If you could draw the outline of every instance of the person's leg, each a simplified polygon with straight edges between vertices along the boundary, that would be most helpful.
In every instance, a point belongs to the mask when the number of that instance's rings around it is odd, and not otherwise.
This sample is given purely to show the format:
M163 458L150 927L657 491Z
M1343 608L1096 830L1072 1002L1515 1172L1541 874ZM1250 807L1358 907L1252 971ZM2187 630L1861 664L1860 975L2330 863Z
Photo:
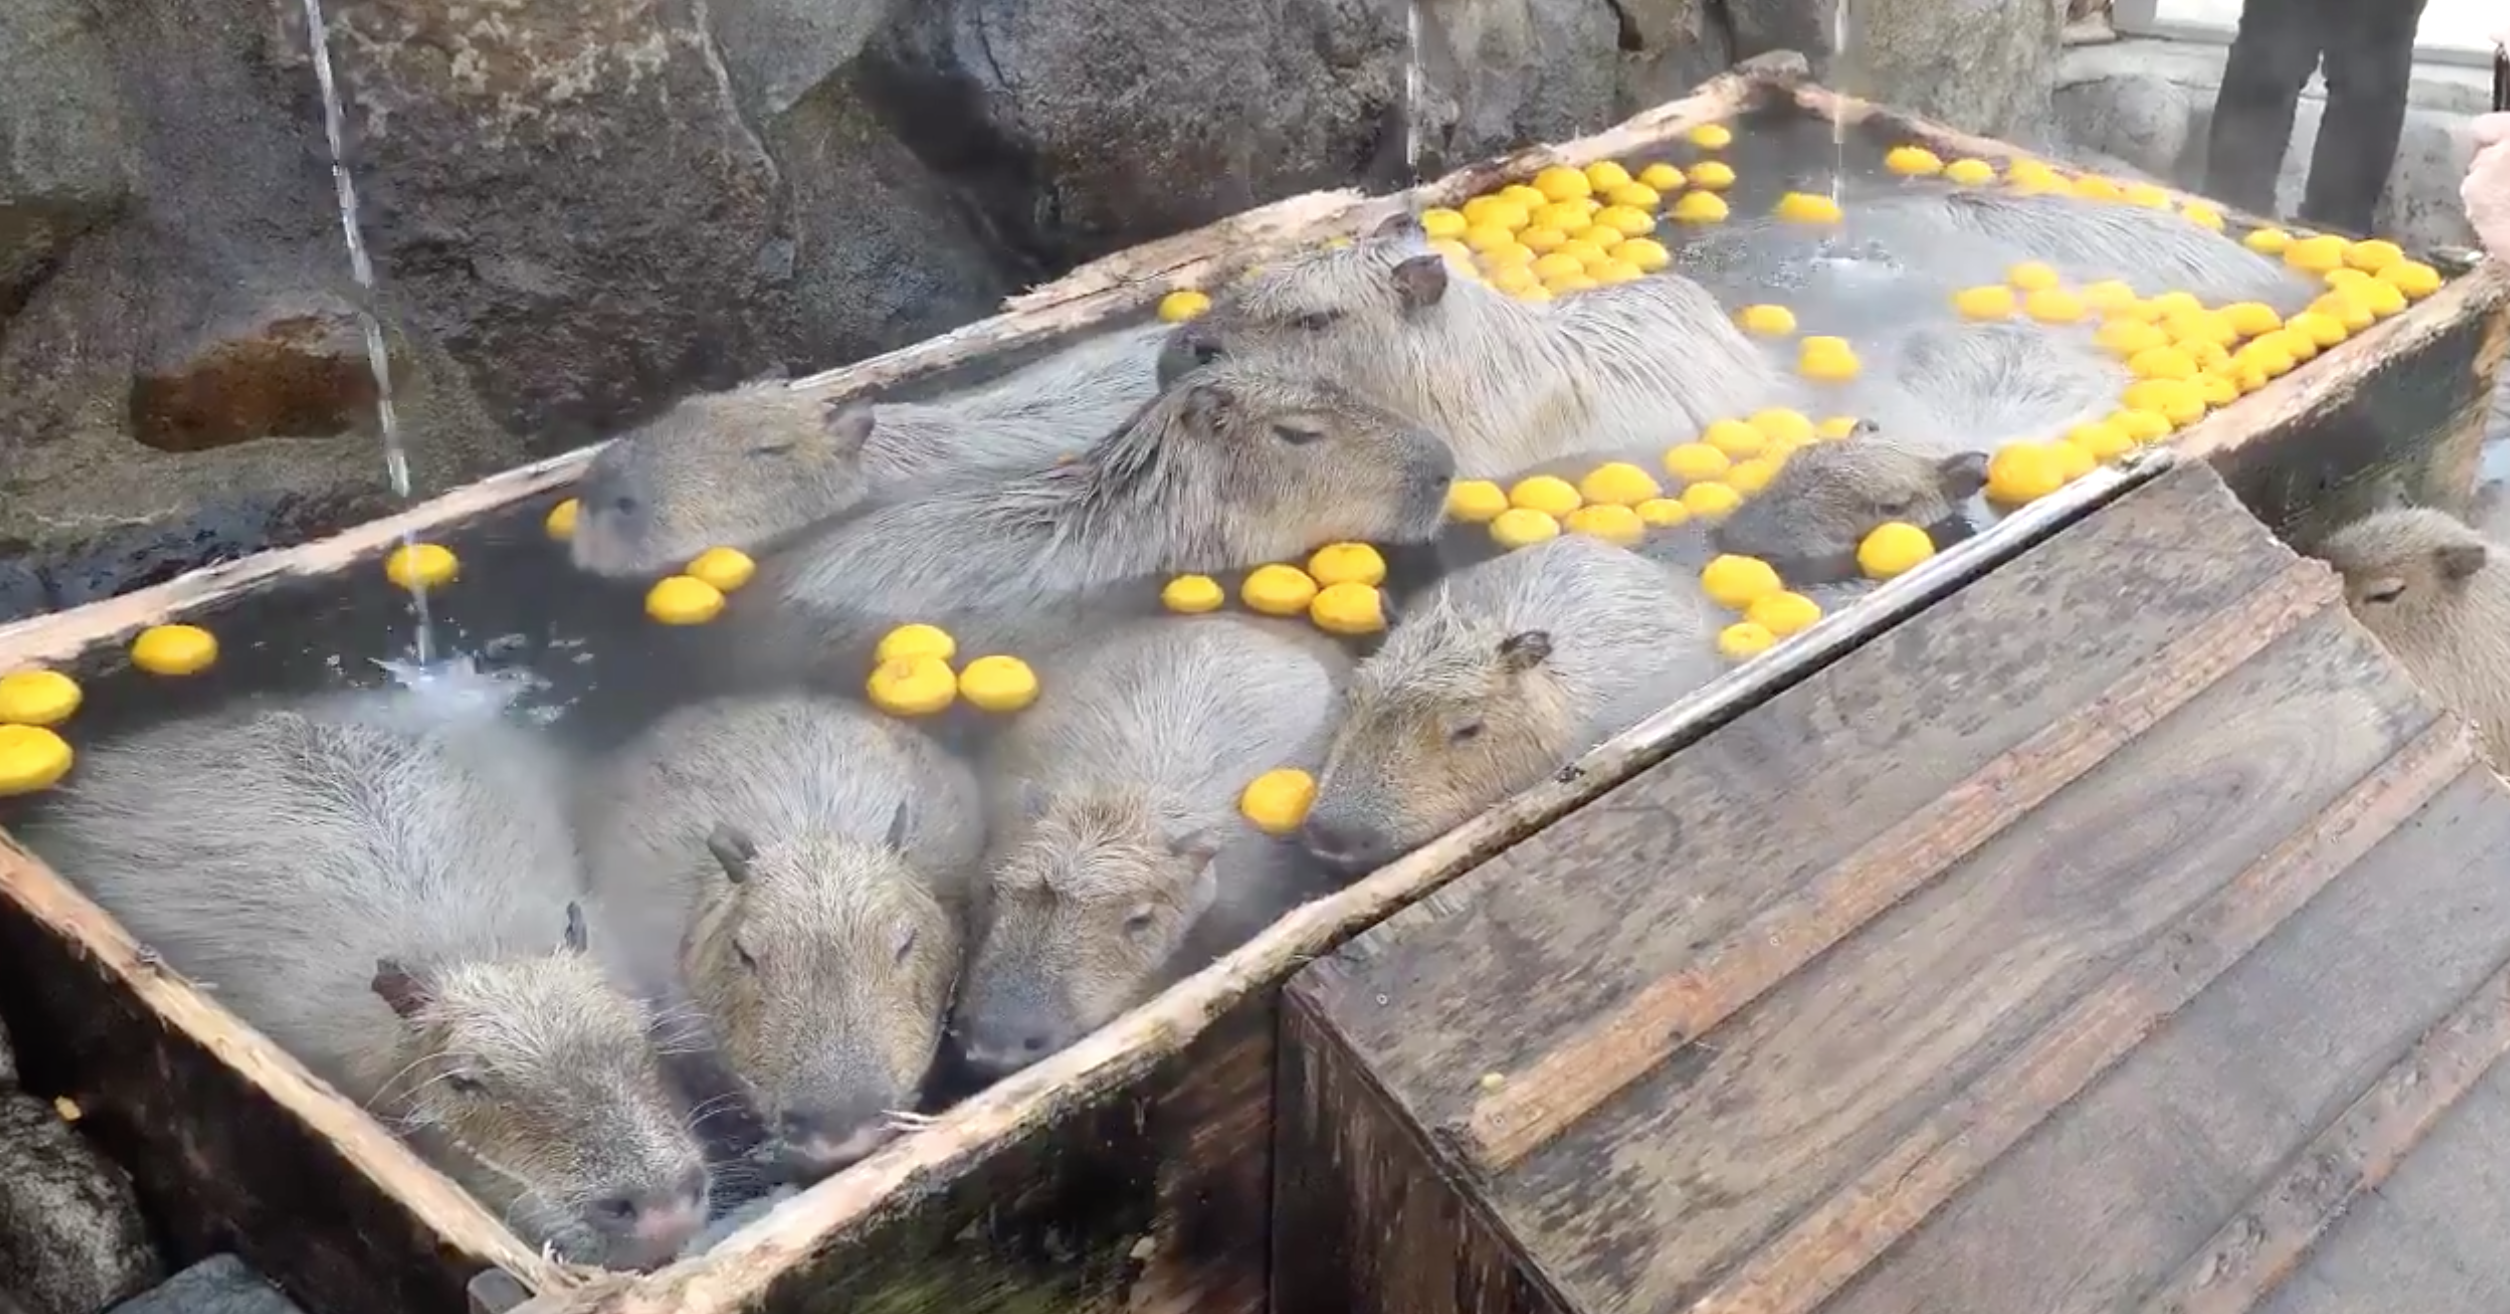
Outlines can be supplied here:
M2368 233L2395 161L2408 104L2416 30L2426 0L2334 0L2325 58L2326 102L2301 211L2304 221L2357 233Z
M2318 63L2321 47L2321 12L2328 3L2350 3L2354 0L2246 0L2216 102L2209 131L2205 191L2219 201L2259 214L2273 213L2275 180L2291 135L2300 93Z

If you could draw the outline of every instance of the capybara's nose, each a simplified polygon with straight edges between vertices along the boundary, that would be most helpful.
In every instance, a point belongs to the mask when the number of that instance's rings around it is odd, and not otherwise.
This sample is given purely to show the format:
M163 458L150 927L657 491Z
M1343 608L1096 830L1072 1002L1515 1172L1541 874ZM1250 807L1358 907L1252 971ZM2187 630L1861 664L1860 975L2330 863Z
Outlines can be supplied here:
M1362 828L1322 816L1311 816L1301 828L1300 835L1303 845L1319 861L1339 874L1354 876L1367 874L1392 856L1380 838Z
M985 1077L997 1079L1018 1071L1044 1057L1054 1047L1052 1038L1043 1027L1012 1027L988 1027L969 1036L961 1051L962 1058L969 1069Z

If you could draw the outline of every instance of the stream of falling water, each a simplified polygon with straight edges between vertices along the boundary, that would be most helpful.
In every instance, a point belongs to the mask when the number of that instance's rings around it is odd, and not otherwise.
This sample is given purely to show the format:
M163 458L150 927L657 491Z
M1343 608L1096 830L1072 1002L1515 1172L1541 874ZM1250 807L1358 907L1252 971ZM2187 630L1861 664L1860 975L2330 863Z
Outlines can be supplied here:
M1423 180L1421 174L1424 101L1426 91L1423 0L1411 0L1407 7L1407 58L1404 94L1406 187L1417 188ZM1419 208L1416 198L1414 209Z
M356 310L363 330L370 370L377 389L378 423L383 442L386 474L394 494L406 504L412 493L409 466L394 407L385 337L373 309L374 274L362 236L356 194L345 156L344 117L329 56L326 26L320 0L303 0L310 51L324 106L326 133L341 222L353 275L362 295ZM413 579L410 586L416 623L415 657L418 668L423 671L433 662L434 646L426 586ZM406 529L401 536L404 549L416 547L416 537Z
M1850 0L1834 0L1832 75L1832 90L1843 95L1847 94L1845 75L1850 35ZM1847 132L1845 114L1841 113L1833 117L1834 167L1831 177L1831 199L1835 207L1841 203L1844 171L1844 149Z

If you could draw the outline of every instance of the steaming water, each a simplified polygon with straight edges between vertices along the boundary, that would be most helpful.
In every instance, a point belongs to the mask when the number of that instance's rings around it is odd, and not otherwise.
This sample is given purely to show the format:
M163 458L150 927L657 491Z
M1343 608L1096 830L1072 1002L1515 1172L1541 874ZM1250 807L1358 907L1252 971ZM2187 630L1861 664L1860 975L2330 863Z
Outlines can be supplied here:
M371 307L375 284L371 262L362 238L356 193L344 153L344 115L328 53L327 32L320 0L303 0L310 50L324 106L326 133L339 212L353 275L363 295L356 310L364 333L369 367L376 386L379 430L382 436L387 477L394 494L405 502L412 496L409 468L394 406L386 346L382 328ZM433 660L434 646L428 599L424 585L413 582L411 595L416 624L415 653L418 668L422 670ZM402 537L403 548L415 548L415 536L405 530Z

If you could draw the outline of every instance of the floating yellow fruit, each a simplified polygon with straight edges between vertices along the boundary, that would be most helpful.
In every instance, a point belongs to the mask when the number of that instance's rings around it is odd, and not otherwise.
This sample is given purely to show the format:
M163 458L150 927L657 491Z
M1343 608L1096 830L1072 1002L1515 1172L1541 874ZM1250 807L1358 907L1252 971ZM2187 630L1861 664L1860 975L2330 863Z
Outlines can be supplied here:
M1294 616L1306 611L1318 592L1318 586L1313 579L1297 567L1278 563L1261 566L1250 572L1241 585L1241 600L1250 609L1270 616Z
M2024 299L2023 308L2026 314L2035 321L2050 324L2069 324L2081 322L2090 312L2080 296L2060 288L2049 288L2029 292Z
M396 548L385 560L385 573L391 582L405 590L434 588L450 582L458 576L459 562L451 551L439 544L417 543Z
M1810 224L1836 224L1842 220L1843 214L1838 204L1829 197L1815 193L1789 192L1783 195L1775 207L1776 216L1785 221Z
M1746 496L1761 491L1774 479L1780 467L1781 458L1774 456L1761 456L1736 462L1727 474L1723 482L1741 494Z
M1537 258L1529 268L1539 278L1544 280L1583 274L1584 264L1577 255L1564 250L1556 250Z
M1657 190L1660 194L1678 189L1685 185L1686 180L1682 171L1669 163L1658 162L1648 164L1637 174L1637 181Z
M1753 413L1748 420L1750 427L1766 438L1769 443L1782 447L1798 446L1814 440L1817 431L1811 419L1800 412L1784 408L1767 408Z
M650 588L645 599L645 609L650 618L667 625L694 625L709 622L719 615L725 605L725 594L703 580L686 575L674 575L663 578Z
M1964 185L1980 185L1993 181L1997 175L1994 167L1985 161L1972 158L1956 159L1943 167L1942 176L1954 183Z
M2166 319L2173 316L2202 314L2206 309L2201 300L2191 293L2184 290L2171 290L2152 297L2149 303L2157 317Z
M957 677L957 694L978 709L989 712L1009 712L1024 709L1035 701L1039 692L1038 678L1028 664L1014 656L997 654L980 657L968 663Z
M75 680L59 672L39 669L15 672L0 678L0 723L46 727L65 721L77 710L83 698L82 690Z
M2303 326L2296 326L2288 320L2286 326L2271 334L2262 336L2258 341L2270 341L2279 346L2297 362L2307 362L2319 353L2320 347L2315 337Z
M1799 346L1798 371L1806 377L1820 382L1842 382L1853 380L1861 371L1861 363L1843 338L1815 335L1801 339Z
M136 666L152 674L167 676L183 676L193 674L213 664L218 654L218 642L208 631L192 625L171 624L151 627L137 636L130 650L130 658Z
M2345 263L2352 268L2374 274L2405 259L2405 255L2399 244L2383 239L2370 239L2351 243L2346 247L2344 255Z
M1274 837L1285 837L1295 834L1303 824L1315 798L1317 784L1309 773L1296 768L1278 768L1259 775L1242 792L1239 802L1240 814L1259 830Z
M2113 314L2128 306L2137 304L2139 299L2131 286L2123 281L2113 279L2096 281L2083 287L2080 292L2084 302L2095 312L2105 316Z
M1316 626L1328 632L1341 635L1359 635L1377 632L1385 628L1381 590L1372 582L1345 580L1324 586L1309 605L1309 617Z
M1906 572L1934 555L1937 549L1924 528L1903 522L1886 522L1868 533L1858 547L1856 557L1860 570L1870 578L1888 580Z
M948 708L958 695L958 682L946 660L919 653L878 662L865 682L867 697L877 709L894 716L913 717L930 715Z
M1832 416L1824 419L1815 427L1817 436L1826 440L1838 440L1853 437L1859 422L1854 416Z
M1731 460L1757 455L1768 448L1770 440L1768 434L1747 420L1721 419L1712 422L1701 432L1700 441L1714 448ZM1704 477L1714 477L1720 470Z
M1588 164L1583 171L1594 193L1603 194L1616 187L1628 185L1634 181L1626 167L1615 161L1603 160Z
M2314 274L2323 274L2343 265L2346 248L2345 238L2333 235L2319 235L2293 241L2282 253L2284 264Z
M748 555L729 547L715 547L703 552L685 567L683 573L700 580L727 594L745 585L755 574L756 564Z
M1717 644L1719 652L1729 660L1744 661L1765 652L1777 642L1777 636L1765 627L1751 621L1741 621L1726 626L1718 633Z
M2051 189L2062 185L2065 179L2043 161L2025 157L2011 161L2007 169L2007 180L2013 184L2030 188Z
M1517 245L1513 230L1501 226L1484 224L1469 228L1461 240L1468 249L1477 254Z
M1633 546L1643 538L1646 525L1629 505L1601 503L1581 507L1564 517L1563 526L1567 532L1584 535L1622 546Z
M1160 600L1167 610L1182 614L1204 614L1219 609L1225 601L1225 592L1216 580L1206 575L1182 575L1171 580L1161 589Z
M2122 199L2123 193L2118 184L2108 179L2094 175L2085 175L2074 179L2071 189L2077 197L2088 200L2113 201Z
M1655 221L1648 212L1630 206L1610 205L1598 211L1593 220L1595 226L1614 230L1629 238L1641 237L1654 229Z
M1703 149L1716 150L1729 146L1734 138L1731 130L1721 124L1704 124L1690 130L1687 137L1693 145Z
M1554 251L1569 240L1569 233L1563 230L1537 225L1518 231L1517 240L1520 246L1539 257L1547 253Z
M2191 202L2181 208L2182 215L2199 226L2215 232L2223 232L2227 224L2221 212L2213 207Z
M1420 224L1425 234L1432 238L1458 238L1470 225L1460 211L1445 207L1433 207L1423 211L1420 217Z
M1718 191L1731 187L1736 181L1735 171L1722 161L1708 160L1696 164L1687 171L1689 185L1695 188Z
M1374 546L1360 542L1339 542L1316 549L1307 563L1307 574L1322 587L1343 583L1357 583L1373 586L1383 582L1387 573L1387 563Z
M2376 315L2383 318L2402 312L2408 306L2405 294L2395 285L2372 277L2349 289L2350 294L2357 298Z
M1599 283L1606 285L1630 282L1644 277L1644 272L1635 266L1616 258L1608 258L1588 270L1589 274Z
M2251 301L2234 303L2222 307L2219 313L2237 334L2244 337L2252 337L2281 327L2281 318L2273 308L2263 303Z
M2140 379L2184 379L2192 377L2197 371L2197 366L2186 352L2174 346L2158 346L2139 351L2127 360L2127 368Z
M2075 426L2066 433L2065 442L2080 448L2096 460L2107 461L2125 454L2134 448L2136 441L2115 424L2107 421L2094 421Z
M544 531L552 540L565 541L571 539L575 531L580 511L579 499L567 498L554 505L544 520Z
M1511 508L1490 522L1490 533L1494 541L1503 547L1512 550L1557 537L1562 531L1558 519L1543 512L1524 508Z
M2006 319L2016 310L2016 299L2012 289L2002 284L1990 284L1962 289L1953 296L1954 309L1964 318L1975 321L1988 321Z
M1929 176L1943 171L1944 163L1935 153L1921 146L1903 145L1892 149L1885 154L1884 165L1890 172L1903 176L1916 177Z
M1644 272L1654 272L1669 267L1672 258L1670 252L1660 243L1650 238L1634 236L1609 248L1608 254L1610 258L1628 263Z
M2007 505L2018 506L2057 491L2066 483L2062 459L2045 445L2034 443L2011 443L1995 453L1988 464L1986 492L1991 499Z
M1723 474L1730 468L1731 458L1722 450L1704 441L1679 444L1665 452L1662 463L1668 474L1687 483L1713 479Z
M1510 295L1517 295L1541 289L1541 278L1526 264L1512 264L1491 271L1488 278L1489 285L1497 290Z
M1612 186L1602 194L1608 206L1617 206L1633 209L1643 214L1651 214L1662 204L1662 198L1657 188L1634 180Z
M2244 235L2240 241L2249 249L2265 255L2281 255L2293 244L2293 237L2284 230L2273 227L2260 227Z
M40 726L0 723L0 796L20 795L47 789L60 780L73 764L74 754L69 744L52 730Z
M2277 378L2297 367L2297 360L2285 345L2278 330L2264 335L2241 348L2234 356L2235 364L2256 366L2267 378Z
M1761 596L1750 603L1746 611L1746 620L1765 629L1778 638L1788 637L1810 627L1821 619L1822 611L1818 604L1803 595L1791 591L1781 590Z
M2349 336L2349 331L2341 321L2332 316L2316 310L2306 310L2292 316L2287 322L2285 331L2302 333L2319 348L2330 347L2342 342Z
M2372 326L2378 318L2360 298L2343 291L2333 291L2317 298L2308 306L2309 311L2324 315L2342 325L2348 333L2359 332Z
M1157 307L1158 318L1168 323L1178 323L1195 318L1208 310L1211 304L1209 296L1199 290L1180 289L1171 292L1162 297ZM1462 229L1451 232L1432 231L1429 236L1453 236Z
M1575 234L1590 227L1592 221L1582 206L1569 202L1546 204L1534 213L1531 226L1559 231L1565 236Z
M1713 602L1730 610L1741 611L1760 598L1780 591L1784 586L1773 567L1759 558L1734 554L1722 554L1710 560L1701 571L1700 584L1703 591Z
M2438 291L2443 281L2438 271L2428 264L2411 260L2402 260L2377 271L2374 278L2393 285L2409 299L2420 300Z
M1541 512L1556 517L1564 515L1578 507L1583 501L1576 488L1565 479L1549 475L1537 475L1519 481L1509 489L1509 501L1512 506Z
M2204 403L2209 407L2227 406L2238 398L2243 391L2235 375L2207 370L2198 374L2191 382L2197 387Z
M2087 449L2062 439L2047 444L2048 449L2055 455L2064 480L2069 483L2090 473L2099 462Z
M1681 197L1669 213L1678 222L1696 224L1719 222L1728 217L1729 207L1720 197L1705 191L1690 191Z
M2121 399L2125 407L2159 413L2176 426L2191 422L2202 415L2204 406L2201 394L2188 379L2139 379L2124 390Z
M2173 203L2171 196L2165 189L2149 183L2131 182L2120 187L2120 199L2128 204L2151 209L2170 209Z
M1486 480L1462 480L1452 485L1447 501L1447 513L1453 519L1469 523L1483 523L1495 518L1509 507L1507 493L1494 482Z
M1687 523L1691 518L1691 511L1677 499L1658 497L1641 502L1635 509L1642 523L1653 528L1664 528L1677 526Z
M1461 209L1471 229L1489 227L1510 231L1527 226L1531 222L1532 207L1506 195L1491 194L1471 198Z
M2127 408L2112 414L2105 421L2137 443L2150 443L2166 437L2172 430L2171 422L2162 415L2146 410Z
M1742 495L1737 489L1726 483L1714 481L1701 481L1687 486L1679 499L1696 518L1713 521L1720 519L1741 503Z
M879 640L874 653L875 663L914 657L931 657L946 663L956 655L956 640L940 627L922 623L910 623L896 626Z
M1503 187L1497 195L1515 201L1531 210L1549 203L1549 198L1538 189L1522 182Z
M2105 322L2095 334L2095 342L2113 354L2128 360L2146 351L2170 346L2168 334L2156 325L2132 319L2120 318Z
M2061 281L2060 275L2054 267L2040 261L2027 261L2011 266L2006 273L2006 282L2015 288L2024 291L2038 291L2057 287Z
M1553 254L1569 257L1579 262L1580 273L1613 259L1606 247L1595 240L1581 236L1563 243Z
M1788 308L1773 304L1756 304L1744 307L1737 315L1737 323L1748 332L1762 336L1782 336L1794 333L1798 324L1796 318Z
M1602 286L1596 280L1581 273L1546 279L1543 284L1544 290L1557 297Z
M2361 270L2350 266L2328 271L2323 277L2324 284L2333 289L2342 289L2373 282L2372 275Z
M1506 245L1495 247L1476 253L1476 263L1487 277L1512 269L1524 269L1530 266L1536 258L1536 253L1519 243L1512 241Z
M1659 495L1661 489L1656 479L1640 466L1625 462L1611 462L1598 467L1580 481L1577 491L1584 501L1591 504L1631 507Z
M1594 188L1585 173L1576 168L1564 165L1556 165L1541 170L1532 181L1532 186L1552 201L1565 201L1590 195Z

